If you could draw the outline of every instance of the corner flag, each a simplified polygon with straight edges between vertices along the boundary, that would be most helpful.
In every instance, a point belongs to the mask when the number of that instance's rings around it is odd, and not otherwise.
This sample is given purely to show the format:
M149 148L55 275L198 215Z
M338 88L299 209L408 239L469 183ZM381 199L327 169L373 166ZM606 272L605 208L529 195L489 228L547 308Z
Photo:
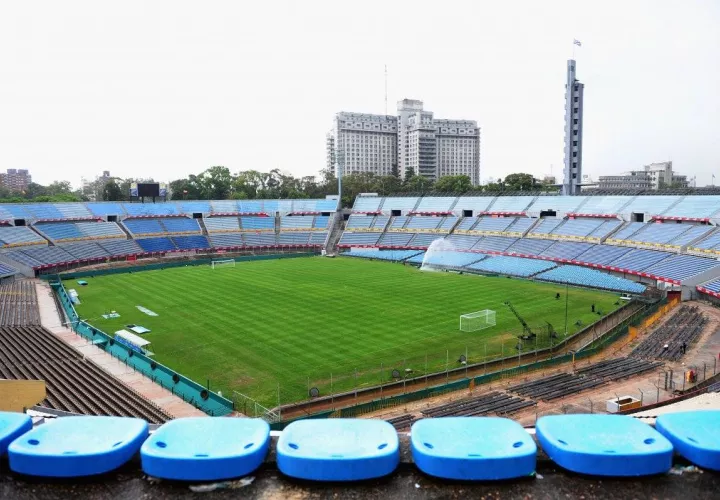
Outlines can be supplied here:
M582 45L580 41L576 39L575 38L573 42L575 46L576 45L581 47Z

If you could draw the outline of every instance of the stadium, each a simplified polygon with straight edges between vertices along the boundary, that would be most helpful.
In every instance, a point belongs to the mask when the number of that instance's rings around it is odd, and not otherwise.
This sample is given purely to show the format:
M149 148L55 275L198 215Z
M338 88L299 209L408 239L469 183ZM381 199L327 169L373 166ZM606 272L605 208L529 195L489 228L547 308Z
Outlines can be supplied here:
M68 415L107 415L137 417L158 424L189 415L260 417L277 430L303 419L359 417L385 420L401 431L428 417L502 415L530 425L542 414L635 412L667 401L717 391L717 362L709 344L720 332L717 305L720 298L720 195L618 196L497 195L493 196L358 196L347 210L336 199L178 201L153 203L111 202L0 204L1 277L0 292L0 379L37 385L22 390L23 406L47 418Z

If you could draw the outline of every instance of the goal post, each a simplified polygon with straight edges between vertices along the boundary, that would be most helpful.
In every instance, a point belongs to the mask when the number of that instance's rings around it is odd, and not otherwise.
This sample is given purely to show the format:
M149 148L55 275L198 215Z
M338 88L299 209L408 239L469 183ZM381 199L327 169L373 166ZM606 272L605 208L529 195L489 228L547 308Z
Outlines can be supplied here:
M480 330L497 325L496 324L496 311L487 309L471 313L460 315L460 331L467 332L471 332Z
M211 262L211 267L213 270L217 267L235 267L236 263L234 259L213 259Z

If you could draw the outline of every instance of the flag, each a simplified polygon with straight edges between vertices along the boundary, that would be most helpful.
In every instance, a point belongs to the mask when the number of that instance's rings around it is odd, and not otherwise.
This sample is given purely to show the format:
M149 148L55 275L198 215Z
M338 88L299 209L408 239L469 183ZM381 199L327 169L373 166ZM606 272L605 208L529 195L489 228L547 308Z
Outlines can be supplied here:
M581 47L582 45L580 41L576 39L575 38L573 42L575 46L576 45Z

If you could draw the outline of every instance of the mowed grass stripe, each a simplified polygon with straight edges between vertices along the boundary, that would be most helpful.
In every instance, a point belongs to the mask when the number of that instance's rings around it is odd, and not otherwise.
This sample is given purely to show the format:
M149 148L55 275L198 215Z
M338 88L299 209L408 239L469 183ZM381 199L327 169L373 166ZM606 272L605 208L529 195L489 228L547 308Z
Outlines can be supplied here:
M455 361L467 349L471 361L481 361L483 355L512 354L521 325L503 304L508 299L534 328L549 320L559 332L564 331L565 287L523 280L444 273L424 273L411 266L346 258L313 258L246 262L214 270L207 266L179 268L89 278L89 287L66 286L79 290L82 304L77 307L80 316L110 334L132 322L152 329L146 336L158 361L204 384L209 378L212 388L227 394L235 389L274 405L278 382L284 402L305 397L308 377L315 384L328 383L332 372L336 390L355 386L354 373L358 369L357 385L370 385L386 375L378 373L381 363L386 371L405 364L417 373L423 371L425 355L430 369L444 369L446 354ZM576 332L575 320L588 324L599 318L589 310L592 303L607 313L617 307L615 294L571 288L569 296L569 332ZM458 330L459 315L487 308L497 311L497 327L467 334ZM106 320L99 315L117 309L122 318ZM139 304L159 314L152 318L135 309ZM562 300L554 299L557 292L562 294Z

